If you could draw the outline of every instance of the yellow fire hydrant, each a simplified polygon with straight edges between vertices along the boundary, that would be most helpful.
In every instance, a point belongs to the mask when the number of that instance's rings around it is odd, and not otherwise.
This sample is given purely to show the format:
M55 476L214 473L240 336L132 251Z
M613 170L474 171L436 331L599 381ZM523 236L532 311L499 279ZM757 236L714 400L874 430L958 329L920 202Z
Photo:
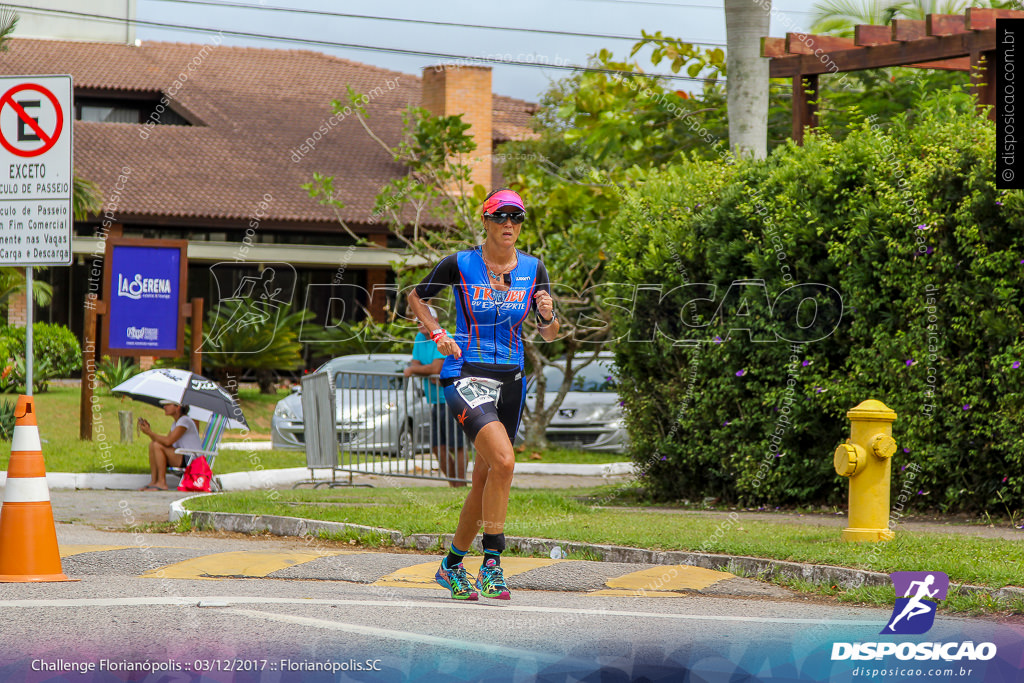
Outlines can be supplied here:
M851 437L834 451L834 469L840 476L849 477L849 526L842 531L841 538L845 541L867 541L874 542L893 539L894 534L888 527L890 511L891 458L896 451L897 445L892 436L892 425L898 415L878 400L866 400L846 413L851 422Z

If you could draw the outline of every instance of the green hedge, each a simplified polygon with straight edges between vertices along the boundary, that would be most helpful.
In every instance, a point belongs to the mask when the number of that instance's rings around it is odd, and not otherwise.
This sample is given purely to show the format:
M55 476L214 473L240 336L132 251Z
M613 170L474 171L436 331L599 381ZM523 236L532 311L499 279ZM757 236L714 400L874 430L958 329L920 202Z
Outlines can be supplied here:
M750 505L843 503L848 484L832 470L832 451L849 432L845 412L867 398L879 399L896 411L893 498L906 484L912 506L945 510L983 510L1005 514L1024 509L1024 345L1021 334L1024 280L1024 193L995 190L993 123L977 115L968 96L953 92L924 103L883 130L866 122L841 142L811 136L804 147L786 144L765 160L728 166L707 162L666 169L635 190L619 217L610 275L623 299L614 321L617 357L629 428L647 489L658 499L717 497ZM813 289L792 290L774 310L768 301L799 282L828 284L842 297L817 295L819 317L812 325L813 305L798 302ZM841 316L837 328L823 339L795 346L776 337L796 338L802 324L806 340L825 335ZM659 282L662 294L636 287ZM731 282L763 279L766 288L750 285Z
M33 323L33 383L37 391L45 391L49 379L69 377L81 370L82 355L79 341L67 327L57 324ZM25 327L7 325L0 327L0 351L3 355L4 367L0 375L0 392L14 393L23 391L25 382Z

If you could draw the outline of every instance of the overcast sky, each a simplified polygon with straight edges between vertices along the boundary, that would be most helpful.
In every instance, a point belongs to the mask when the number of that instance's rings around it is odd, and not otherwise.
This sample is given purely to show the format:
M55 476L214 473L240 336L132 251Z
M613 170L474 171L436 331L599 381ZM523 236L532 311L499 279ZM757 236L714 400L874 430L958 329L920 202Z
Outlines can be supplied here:
M141 21L199 27L428 53L566 64L584 64L588 55L606 47L624 59L642 30L657 31L694 42L725 46L725 24L722 0L519 0L510 3L491 0L451 0L428 2L409 0L340 1L322 0L210 0L239 7L218 7L193 1L167 0L137 0L137 18ZM311 49L378 66L418 75L423 67L447 60L427 55L407 55L361 49L298 44L271 40L225 36L224 43L286 49ZM549 83L569 73L556 69L495 64L493 86L496 93L536 101ZM771 36L807 28L810 7L814 0L775 0ZM139 25L136 36L144 41L208 42L208 33ZM414 21L385 21L276 10L271 7L396 18ZM581 37L530 32L540 30L625 36L630 39ZM440 26L416 22L444 22L519 29L515 31ZM647 70L652 70L645 58L640 64ZM678 81L680 88L687 88L687 81Z

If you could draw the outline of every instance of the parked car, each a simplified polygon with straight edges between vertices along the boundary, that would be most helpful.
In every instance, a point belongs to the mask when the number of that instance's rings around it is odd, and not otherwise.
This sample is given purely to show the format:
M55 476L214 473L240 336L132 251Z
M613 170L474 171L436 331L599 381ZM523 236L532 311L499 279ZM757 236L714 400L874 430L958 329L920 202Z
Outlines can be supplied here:
M315 372L329 372L336 389L336 422L339 444L349 451L385 453L409 458L418 444L429 443L430 414L419 378L407 382L401 373L413 357L408 354L363 354L335 358L320 366ZM271 422L272 447L276 449L304 449L304 427L300 387L296 387L291 394L277 403ZM390 376L347 375L347 373L385 373Z
M553 445L568 448L598 451L623 452L629 447L628 433L625 428L619 396L616 391L615 368L612 353L600 353L598 358L575 373L572 384L557 412L552 418L546 430L546 438ZM545 405L549 405L556 397L564 376L562 369L555 364L545 368ZM536 402L535 386L534 382L527 391L527 404L531 409Z

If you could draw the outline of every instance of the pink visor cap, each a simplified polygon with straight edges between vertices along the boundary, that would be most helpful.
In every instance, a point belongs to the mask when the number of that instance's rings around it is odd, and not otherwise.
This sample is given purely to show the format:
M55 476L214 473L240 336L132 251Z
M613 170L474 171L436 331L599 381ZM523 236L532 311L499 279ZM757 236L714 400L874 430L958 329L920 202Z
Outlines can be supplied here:
M492 213L502 207L511 206L525 212L525 207L522 199L519 194L511 190L503 190L496 193L486 200L483 206L483 213Z

